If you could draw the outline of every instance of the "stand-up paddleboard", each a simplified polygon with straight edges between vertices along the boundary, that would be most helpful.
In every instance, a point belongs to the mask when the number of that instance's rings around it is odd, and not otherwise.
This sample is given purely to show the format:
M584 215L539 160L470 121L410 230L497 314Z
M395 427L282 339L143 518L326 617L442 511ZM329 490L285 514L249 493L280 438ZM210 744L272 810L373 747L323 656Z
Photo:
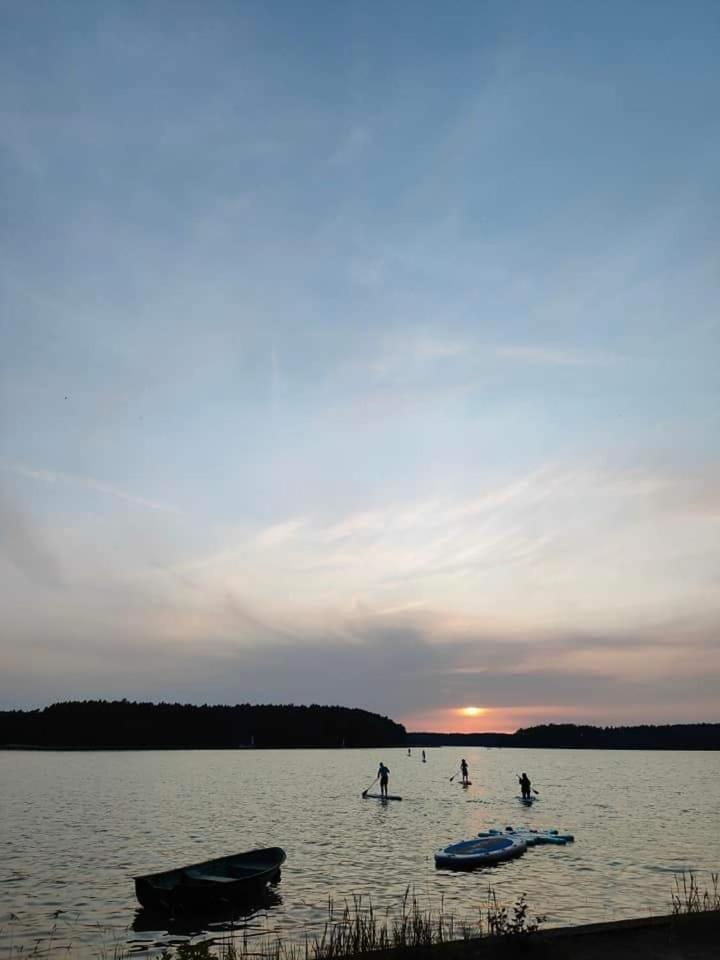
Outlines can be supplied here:
M397 795L384 795L376 793L364 793L361 795L365 798L376 799L384 801L396 800L397 801L402 800L402 797Z
M461 782L460 786L466 787L472 785L472 781L469 781L469 780L465 782Z
M532 805L533 803L537 801L538 797L523 797L522 795L518 795L517 798L519 801L528 806Z

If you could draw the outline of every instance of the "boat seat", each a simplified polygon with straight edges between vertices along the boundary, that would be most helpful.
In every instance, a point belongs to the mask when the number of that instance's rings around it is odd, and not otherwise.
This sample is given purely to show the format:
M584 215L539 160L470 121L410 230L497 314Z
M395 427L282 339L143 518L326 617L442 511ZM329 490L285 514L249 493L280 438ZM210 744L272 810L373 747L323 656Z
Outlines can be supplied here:
M237 882L234 878L215 874L204 873L198 870L190 869L185 871L185 875L189 878L193 880L207 881L215 883L233 883Z

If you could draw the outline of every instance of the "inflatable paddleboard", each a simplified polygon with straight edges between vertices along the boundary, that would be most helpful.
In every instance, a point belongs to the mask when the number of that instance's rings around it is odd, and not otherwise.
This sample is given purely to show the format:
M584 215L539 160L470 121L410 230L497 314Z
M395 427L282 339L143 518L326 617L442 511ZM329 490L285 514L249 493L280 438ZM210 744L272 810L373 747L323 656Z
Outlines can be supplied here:
M461 786L466 787L472 785L472 781L467 781L463 783L462 781L460 784Z
M364 793L362 796L365 798L376 799L384 801L395 800L397 801L402 800L402 797L397 795L389 795L383 796L382 794L374 793Z
M436 867L445 869L464 870L474 869L483 866L491 865L520 856L525 852L527 846L524 840L518 837L504 835L500 836L481 837L452 844L436 852L434 856Z
M519 801L527 805L532 805L539 798L535 797L523 797L522 795L518 795L517 798Z
M563 845L574 842L574 835L558 831L557 829L539 830L527 828L514 828L509 826L502 830L493 829L477 834L481 837L504 836L513 836L525 840L527 847L546 844Z

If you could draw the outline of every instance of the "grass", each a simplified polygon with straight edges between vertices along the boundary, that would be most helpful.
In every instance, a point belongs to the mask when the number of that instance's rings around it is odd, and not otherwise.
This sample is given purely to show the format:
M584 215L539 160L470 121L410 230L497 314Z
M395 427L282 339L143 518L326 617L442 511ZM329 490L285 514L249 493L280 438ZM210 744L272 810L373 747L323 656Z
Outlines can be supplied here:
M680 876L675 875L674 888L671 894L672 910L673 916L684 916L709 911L720 910L720 890L719 881L720 875L716 873L711 873L711 889L705 888L701 891L694 873L683 871Z
M303 945L268 939L259 941L246 935L240 940L222 941L214 945L215 954L208 942L195 945L186 944L177 948L177 960L209 960L212 956L224 960L347 960L367 953L405 950L476 938L489 935L515 939L527 937L538 930L543 918L530 918L525 895L521 896L511 908L500 905L493 890L489 889L485 906L480 908L476 923L459 923L441 907L438 912L423 908L409 887L405 893L398 916L378 916L370 900L356 897L338 912L332 900L328 903L328 918L321 933L306 937ZM160 960L170 960L170 952L165 952Z
M287 942L279 938L250 936L231 930L226 939L207 940L199 943L184 943L152 952L153 960L350 960L363 954L386 951L401 951L490 936L518 943L533 935L544 921L544 917L531 917L525 895L520 896L511 907L500 904L493 889L489 887L486 901L479 907L476 922L457 922L451 914L446 913L442 901L438 912L424 908L408 886L397 914L378 915L370 899L358 896L338 908L331 899L328 903L328 915L321 933L305 935L304 943ZM720 909L720 874L712 873L710 888L701 889L694 872L684 873L675 876L671 899L673 916L682 917ZM49 960L56 957L72 957L75 952L71 943L63 943L55 925L48 937L38 939L33 946L9 945L8 957L12 960ZM97 946L95 956L100 960L133 960L139 953L116 941L109 946Z
M357 896L338 909L332 900L328 901L328 915L321 932L305 936L304 942L287 942L278 938L250 936L244 931L241 937L231 930L226 939L208 940L197 943L184 943L154 953L156 960L346 960L364 954L382 951L400 951L492 935L515 939L526 937L537 930L543 918L530 919L524 894L509 909L499 903L494 891L489 887L486 903L479 908L475 923L457 922L451 914L446 913L442 901L439 911L424 908L408 886L397 914L378 915L370 899ZM58 943L55 926L50 936L36 941L33 947L10 946L9 960L47 960L58 956L69 957L73 955L72 945ZM96 947L97 960L130 960L138 955L123 943Z

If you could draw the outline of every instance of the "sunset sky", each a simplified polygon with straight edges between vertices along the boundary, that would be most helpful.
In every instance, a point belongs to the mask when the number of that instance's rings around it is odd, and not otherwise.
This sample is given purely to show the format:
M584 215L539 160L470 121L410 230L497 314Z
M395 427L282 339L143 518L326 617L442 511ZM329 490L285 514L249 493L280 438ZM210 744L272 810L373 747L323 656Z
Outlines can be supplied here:
M720 4L716 2L312 2L9 2L0 12L0 708L41 706L59 699L102 697L203 702L341 703L385 713L414 730L506 730L546 721L603 723L720 721Z

